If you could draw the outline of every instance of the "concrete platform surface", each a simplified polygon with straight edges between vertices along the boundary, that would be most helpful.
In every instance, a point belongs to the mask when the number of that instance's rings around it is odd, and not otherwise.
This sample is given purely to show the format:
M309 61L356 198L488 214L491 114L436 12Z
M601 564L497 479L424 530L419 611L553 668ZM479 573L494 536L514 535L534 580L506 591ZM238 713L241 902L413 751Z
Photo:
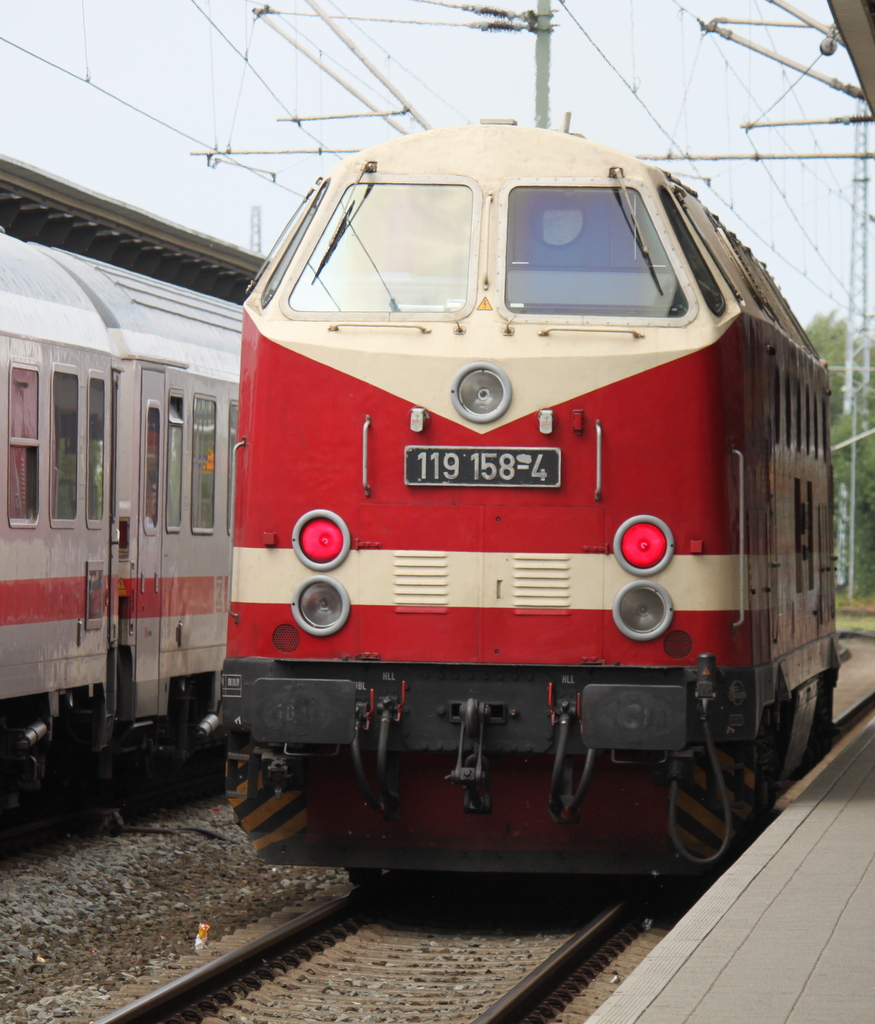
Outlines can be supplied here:
M588 1020L588 1024L873 1024L875 1020L875 719L854 738L673 929L630 976Z

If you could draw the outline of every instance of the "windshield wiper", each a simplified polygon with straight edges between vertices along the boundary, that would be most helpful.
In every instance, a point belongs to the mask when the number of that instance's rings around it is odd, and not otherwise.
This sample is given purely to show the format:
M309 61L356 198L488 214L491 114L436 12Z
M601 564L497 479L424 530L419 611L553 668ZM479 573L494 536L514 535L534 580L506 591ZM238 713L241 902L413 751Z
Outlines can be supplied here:
M399 312L399 306L369 251L354 228L352 232L354 238L358 241L365 255L371 264L376 274L384 288L389 298L389 312Z
M625 184L622 178L614 174L611 168L611 175L619 180L623 198L626 202L631 218L631 222L623 207L623 201L618 190L613 190L615 198L619 205L625 222L636 241L637 246L647 266L651 276L660 296L664 296L664 291L660 283L647 246L641 235L633 206L628 196Z
M318 280L322 271L334 254L339 243L354 219L361 210L365 202L373 189L373 185L368 184L357 208L354 198L344 213L315 272L311 285Z
M322 271L333 255L336 248L347 229L349 225L352 213L355 208L355 201L353 201L350 207L345 211L337 228L314 274L312 285L318 280Z

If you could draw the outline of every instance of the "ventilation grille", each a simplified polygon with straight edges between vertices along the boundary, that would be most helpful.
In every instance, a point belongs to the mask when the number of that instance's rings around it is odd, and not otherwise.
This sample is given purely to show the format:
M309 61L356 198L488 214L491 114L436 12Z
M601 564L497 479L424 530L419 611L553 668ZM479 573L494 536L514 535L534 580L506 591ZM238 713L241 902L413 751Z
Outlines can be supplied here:
M689 634L682 630L673 630L666 635L664 639L664 650L666 655L674 659L684 659L689 655L692 649L692 640Z
M408 551L395 551L394 556L394 601L396 605L433 606L444 606L449 604L449 577L448 556L446 552Z
M569 554L515 554L513 558L513 602L515 607L536 608L571 608L571 559Z
M294 625L290 624L279 624L273 632L272 639L274 647L278 650L284 653L290 653L295 651L300 642L300 633Z

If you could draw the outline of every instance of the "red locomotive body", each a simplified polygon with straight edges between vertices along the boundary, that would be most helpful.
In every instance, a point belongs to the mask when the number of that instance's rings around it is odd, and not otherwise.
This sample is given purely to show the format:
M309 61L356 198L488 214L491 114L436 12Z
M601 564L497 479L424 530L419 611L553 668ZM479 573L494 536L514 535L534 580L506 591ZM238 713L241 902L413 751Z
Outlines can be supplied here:
M232 615L222 696L229 747L229 795L259 851L268 861L346 866L548 871L689 871L714 860L769 797L769 788L827 745L836 660L833 637L830 486L826 372L762 266L678 182L634 159L566 134L492 125L440 131L383 144L343 163L312 193L253 290L244 325Z

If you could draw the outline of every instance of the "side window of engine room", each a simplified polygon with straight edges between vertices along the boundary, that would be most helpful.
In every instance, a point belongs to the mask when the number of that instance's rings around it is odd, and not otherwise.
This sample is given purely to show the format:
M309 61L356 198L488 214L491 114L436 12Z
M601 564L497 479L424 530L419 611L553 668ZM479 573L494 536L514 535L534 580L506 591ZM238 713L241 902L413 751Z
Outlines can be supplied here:
M10 373L9 390L9 441L7 503L8 517L12 525L30 525L36 522L39 509L39 373L37 369L13 366Z
M579 187L517 186L510 191L508 199L505 302L514 313L651 318L681 317L688 312L688 303L640 193L629 187Z

